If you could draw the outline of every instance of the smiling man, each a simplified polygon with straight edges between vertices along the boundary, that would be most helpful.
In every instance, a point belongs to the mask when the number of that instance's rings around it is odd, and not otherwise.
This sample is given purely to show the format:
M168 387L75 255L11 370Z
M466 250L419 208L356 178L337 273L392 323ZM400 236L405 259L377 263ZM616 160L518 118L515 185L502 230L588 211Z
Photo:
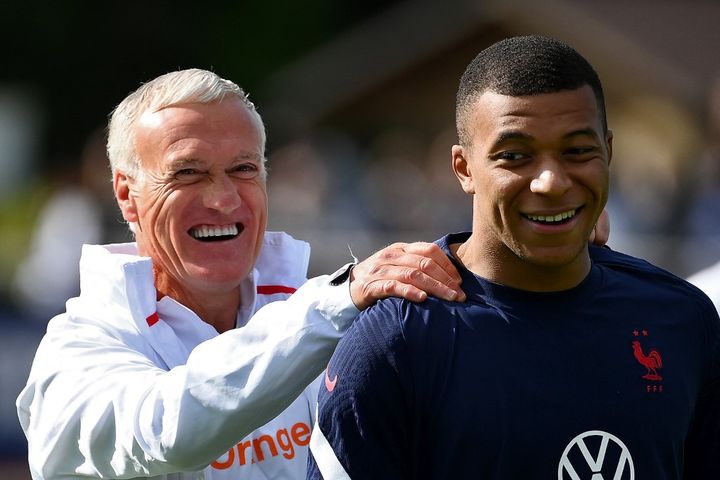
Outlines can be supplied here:
M319 382L314 380L322 371L337 342L361 309L388 295L399 295L414 301L426 300L428 294L462 301L458 272L438 247L431 244L393 244L354 266L305 282L310 246L280 232L266 232L267 210L264 125L254 106L237 85L203 69L169 73L141 86L116 107L109 124L108 151L117 201L136 238L135 244L84 246L81 262L81 295L68 301L67 312L52 319L40 345L27 384L17 400L18 416L28 439L30 469L34 479L145 478L176 480L303 478Z
M463 303L433 298L419 305L396 299L383 300L361 314L337 348L325 374L330 383L320 390L318 419L312 435L309 478L396 479L624 479L718 478L717 454L720 441L719 344L720 321L709 299L690 284L641 260L589 244L585 241L606 204L613 136L607 126L602 86L594 70L575 50L556 40L532 36L506 39L485 49L471 62L460 81L456 112L459 145L452 147L452 166L461 186L473 201L472 232L447 235L437 242L460 271L468 300Z
M262 245L267 218L262 124L258 116L244 105L242 99L236 98L210 104L172 105L157 111L145 111L138 120L136 128L136 154L144 160L144 169L137 180L120 170L114 176L116 196L125 218L134 226L140 256L162 259L155 268L155 285L158 290L175 298L183 298L183 304L221 332L234 328L237 307L242 301L237 281L251 271Z

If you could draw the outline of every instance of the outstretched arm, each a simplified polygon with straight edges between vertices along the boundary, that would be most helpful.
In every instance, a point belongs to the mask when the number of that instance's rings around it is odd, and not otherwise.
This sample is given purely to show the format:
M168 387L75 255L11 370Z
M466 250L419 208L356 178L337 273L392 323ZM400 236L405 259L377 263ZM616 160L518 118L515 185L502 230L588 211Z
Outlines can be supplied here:
M357 294L352 298L347 284L333 287L328 276L311 279L287 300L273 302L258 311L245 327L227 332L199 344L187 357L178 349L174 369L160 362L148 337L132 328L131 312L107 306L92 295L74 300L75 313L54 319L37 354L29 382L18 399L18 414L29 441L29 463L35 479L80 476L126 478L158 475L203 468L238 441L284 410L324 368L338 341L359 312L352 300L363 308L388 295L407 295L423 300L428 295L447 295L449 288L441 283L460 284L456 271L447 271L449 262L440 249L430 244L398 244L389 246L356 266L351 284ZM160 318L153 327L166 348L175 348L171 329Z

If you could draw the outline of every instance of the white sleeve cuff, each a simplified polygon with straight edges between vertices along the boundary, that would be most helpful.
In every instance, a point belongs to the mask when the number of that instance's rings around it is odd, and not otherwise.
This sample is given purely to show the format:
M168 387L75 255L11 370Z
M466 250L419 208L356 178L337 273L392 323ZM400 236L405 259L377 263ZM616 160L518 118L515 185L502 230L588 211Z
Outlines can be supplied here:
M346 279L338 284L336 280L340 280L343 275L347 275L350 269L354 264L348 263L332 274L313 278L308 281L322 292L318 297L317 309L339 332L344 333L360 312L353 302L350 294L349 281Z

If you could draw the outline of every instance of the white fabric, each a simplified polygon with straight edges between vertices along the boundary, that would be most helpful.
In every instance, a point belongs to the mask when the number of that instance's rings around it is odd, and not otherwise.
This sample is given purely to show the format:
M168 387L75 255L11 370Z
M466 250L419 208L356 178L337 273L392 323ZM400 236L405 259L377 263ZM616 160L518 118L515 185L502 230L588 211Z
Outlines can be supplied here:
M81 262L81 295L67 302L67 312L52 319L36 354L29 380L17 400L18 415L28 440L30 469L34 479L129 478L184 479L269 478L304 478L306 447L313 419L317 385L306 388L324 368L338 340L358 313L351 300L347 286L331 287L328 275L305 281L310 246L284 234L268 232L254 271L240 289L251 293L252 307L248 309L245 296L237 323L245 324L247 314L257 312L245 326L219 335L191 311L167 296L157 302L150 259L137 256L134 245L84 246ZM253 464L251 457L241 466L239 451L243 438L262 425L251 437L259 439L252 452L268 457ZM303 286L286 301L287 294L253 295L259 285ZM228 464L231 449L237 457L234 464L224 469L211 466ZM293 425L308 422L307 439L302 426L293 433ZM268 438L261 435L273 436L277 454L273 456Z
M713 302L719 313L720 311L720 262L717 263L690 276L687 280L705 292Z
M315 421L310 442L310 447L313 457L324 480L349 480L350 478L346 471L336 456L335 452L317 423L317 411L315 417Z

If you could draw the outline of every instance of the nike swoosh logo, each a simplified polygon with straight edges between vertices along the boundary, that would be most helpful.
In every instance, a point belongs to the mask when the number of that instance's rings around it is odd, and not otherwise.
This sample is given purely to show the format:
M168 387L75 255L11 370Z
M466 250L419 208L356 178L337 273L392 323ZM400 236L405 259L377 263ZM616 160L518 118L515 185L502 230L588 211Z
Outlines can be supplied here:
M328 392L332 392L334 389L336 385L337 381L337 373L332 380L330 378L328 373L328 369L326 369L325 372L325 385L328 391Z

